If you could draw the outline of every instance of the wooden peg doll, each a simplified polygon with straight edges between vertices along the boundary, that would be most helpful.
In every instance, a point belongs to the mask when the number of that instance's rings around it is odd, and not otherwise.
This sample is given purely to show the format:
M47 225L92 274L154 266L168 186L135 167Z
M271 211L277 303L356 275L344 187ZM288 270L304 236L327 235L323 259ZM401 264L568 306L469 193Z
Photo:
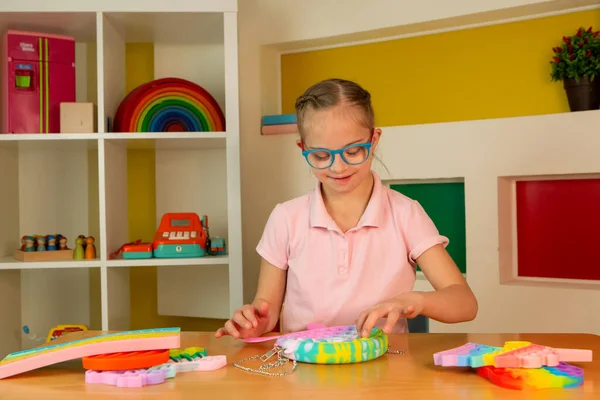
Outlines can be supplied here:
M49 235L48 237L47 246L47 250L49 251L53 251L57 250L56 241L56 237L53 235Z
M77 237L75 244L76 242L75 248L73 254L73 259L76 260L83 260L84 258L84 250L83 245L84 241L81 237Z
M82 239L82 246L85 251L86 243L86 236L81 234L77 236L79 237L78 238Z
M37 239L37 250L38 252L42 251L46 251L46 246L45 248L46 242L46 238L43 236L39 236Z
M96 258L96 251L94 243L95 239L91 236L90 236L86 238L85 257L85 259L92 260Z
M59 240L59 249L62 250L68 250L67 243L67 238L61 235L60 239Z
M34 252L35 250L35 241L33 236L26 236L26 243L24 251L27 252Z

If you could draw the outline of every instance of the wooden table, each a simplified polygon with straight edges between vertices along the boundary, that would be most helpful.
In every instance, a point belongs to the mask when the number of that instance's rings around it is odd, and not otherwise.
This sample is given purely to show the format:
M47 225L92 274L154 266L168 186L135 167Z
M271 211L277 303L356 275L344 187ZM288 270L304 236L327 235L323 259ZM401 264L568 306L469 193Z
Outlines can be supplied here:
M210 355L226 354L229 366L218 371L182 373L160 385L129 389L100 385L86 385L80 360L31 372L0 381L0 399L58 399L65 400L85 398L136 398L201 399L213 400L228 399L285 399L328 399L332 400L361 399L469 399L475 400L502 399L600 399L600 336L580 334L425 334L390 335L390 344L393 349L404 349L405 355L388 355L368 363L336 366L320 366L299 364L295 373L282 377L269 377L243 371L232 366L233 362L253 355L265 353L273 342L249 345L229 338L215 339L212 333L183 332L181 347L196 346L205 347ZM432 354L470 342L500 346L508 340L523 340L555 347L593 349L595 362L581 364L585 372L585 384L575 389L525 392L500 388L465 368L443 368L433 366Z

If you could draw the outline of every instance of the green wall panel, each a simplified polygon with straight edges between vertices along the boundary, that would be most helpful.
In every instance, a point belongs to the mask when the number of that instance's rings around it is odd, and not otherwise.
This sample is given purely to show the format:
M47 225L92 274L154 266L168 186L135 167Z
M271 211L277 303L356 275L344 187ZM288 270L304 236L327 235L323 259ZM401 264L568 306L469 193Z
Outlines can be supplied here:
M466 241L465 218L465 207L464 182L449 182L447 183L426 183L404 184L394 184L390 185L391 189L399 192L410 198L418 201L429 215L442 235L449 237L448 251L462 273L466 273Z

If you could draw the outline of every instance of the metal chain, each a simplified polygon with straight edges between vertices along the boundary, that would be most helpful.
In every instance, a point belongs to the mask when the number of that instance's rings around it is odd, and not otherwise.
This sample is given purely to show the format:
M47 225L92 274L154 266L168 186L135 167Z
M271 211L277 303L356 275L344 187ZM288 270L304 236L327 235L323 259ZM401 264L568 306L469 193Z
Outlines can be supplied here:
M403 350L394 350L390 349L390 346L388 346L387 353L389 354L393 354L404 355L405 353L405 351Z
M233 363L234 367L246 371L274 377L279 377L288 375L294 372L297 367L297 361L288 358L283 355L283 348L276 346L264 355L256 355L239 360ZM255 369L241 365L243 362L259 359L264 363L257 369ZM292 361L292 368L286 371L280 372L269 372L272 369L283 367L289 363L291 361ZM386 353L392 354L405 355L405 350L393 350L388 347ZM277 354L277 360L270 363L265 362L274 355Z
M297 367L297 362L288 358L283 355L283 348L277 346L262 356L258 355L253 356L234 362L234 367L236 367L247 372L252 372L275 377L279 377L288 375L295 371ZM256 359L260 359L263 363L258 369L254 369L240 365L241 363ZM289 370L281 372L270 372L269 370L287 365L291 361L292 361L292 368ZM270 363L266 363L267 360L277 353L277 360Z

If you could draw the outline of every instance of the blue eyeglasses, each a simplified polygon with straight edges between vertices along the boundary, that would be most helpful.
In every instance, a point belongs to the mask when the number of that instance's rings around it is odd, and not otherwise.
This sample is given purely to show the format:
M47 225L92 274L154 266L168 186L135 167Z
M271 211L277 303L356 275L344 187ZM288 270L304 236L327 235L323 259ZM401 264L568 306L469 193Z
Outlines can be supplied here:
M331 167L334 163L335 155L339 155L344 162L350 165L358 165L364 163L369 158L372 142L371 141L364 143L352 144L338 150L318 149L303 150L302 154L310 166L315 169L326 169Z

